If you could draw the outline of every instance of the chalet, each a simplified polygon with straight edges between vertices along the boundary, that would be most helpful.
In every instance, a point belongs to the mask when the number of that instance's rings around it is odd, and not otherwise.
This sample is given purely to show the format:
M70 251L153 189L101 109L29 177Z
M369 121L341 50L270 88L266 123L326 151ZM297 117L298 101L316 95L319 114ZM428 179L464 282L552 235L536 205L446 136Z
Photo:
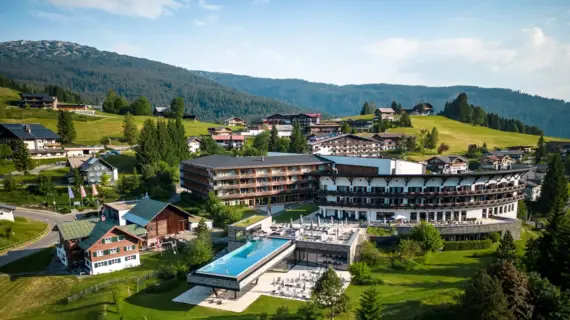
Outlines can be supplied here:
M78 169L83 179L83 184L98 184L102 182L102 176L106 175L109 176L109 182L113 183L118 180L118 169L110 164L102 158L88 157L67 158L67 165L72 169ZM73 181L73 177L70 175L68 179L71 184Z
M275 126L276 126L279 138L280 137L289 137L292 135L293 129L293 125L274 125ZM273 126L273 125L271 125L271 130Z
M308 130L308 134L329 134L340 133L342 125L338 123L332 122L320 122L322 123L310 125L307 129Z
M419 103L412 108L410 109L404 109L405 112L411 115L432 115L434 112L434 107L429 103Z
M146 236L145 241L147 246L154 246L157 240L176 235L177 233L190 230L190 218L195 217L185 211L171 204L150 199L145 199L140 201L131 209L123 215L123 219L126 221L127 225L134 224L146 229Z
M349 119L345 121L349 125L351 129L357 132L368 132L372 131L373 126L374 122L373 120L357 119Z
M201 139L197 137L189 137L187 140L188 149L189 153L197 153L200 151L200 147Z
M20 107L25 107L29 106L31 108L42 108L57 109L58 101L57 97L53 96L43 93L20 93L20 101L19 103Z
M139 247L144 240L142 236L146 235L146 230L136 225L119 226L112 223L95 219L86 219L58 224L57 228L59 233L59 243L56 247L57 258L70 270L82 269L93 275L115 271L140 265Z
M391 108L378 108L374 113L375 113L375 115L378 119L387 120L393 121L394 119L395 111Z
M296 122L303 128L307 127L311 125L320 123L321 117L321 113L302 113L300 114L275 114L267 117L262 121L266 124L291 125Z
M381 144L380 146L381 150L386 151L390 151L395 150L398 148L399 142L406 136L402 133L392 133L384 132L382 133L378 133L373 136L372 135L372 139L379 141Z
M232 133L232 132L231 128L225 127L218 127L214 128L208 128L208 132L211 136L218 135L231 135Z
M0 123L0 144L8 144L13 146L16 141L23 141L29 151L32 158L53 157L65 157L65 151L60 146L60 136L40 124L27 124L5 123Z
M380 143L376 140L351 134L346 134L311 142L310 145L312 154L319 155L347 156L370 157L380 157Z
M76 113L81 114L93 116L95 115L95 110L91 108L91 106L84 104L75 104L59 103L56 108L57 110Z
M5 220L14 222L14 217L13 213L16 209L16 207L9 205L0 203L0 220Z
M522 145L520 146L511 146L507 147L508 150L519 151L520 151L527 154L533 152L535 148L535 146Z
M170 108L168 107L155 107L153 111L153 115L159 117L167 117L170 112Z
M480 168L486 170L510 170L515 161L511 157L507 155L496 155L492 154L484 157L480 160Z
M230 134L232 135L214 135L213 134L212 139L216 141L217 144L225 148L229 149L233 148L237 149L241 149L244 145L245 141L245 136L241 135L236 135Z
M66 157L83 157L96 155L96 154L105 150L105 146L79 146L75 147L65 147L64 150L66 154Z
M451 155L449 156L435 156L427 160L427 169L435 173L444 174L453 174L462 173L467 171L468 160L460 156L455 156Z
M495 151L488 151L486 154L487 156L492 155L499 157L509 156L512 160L515 160L513 162L522 160L525 154L525 152L517 150L499 150Z
M236 117L232 117L232 118L227 119L224 121L224 125L232 127L233 126L245 126L246 124L245 120Z

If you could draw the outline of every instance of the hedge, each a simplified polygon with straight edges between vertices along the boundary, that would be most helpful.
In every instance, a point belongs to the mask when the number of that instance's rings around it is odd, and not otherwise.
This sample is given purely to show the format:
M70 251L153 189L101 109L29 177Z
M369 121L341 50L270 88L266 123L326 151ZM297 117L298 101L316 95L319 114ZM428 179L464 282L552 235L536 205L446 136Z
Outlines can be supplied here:
M446 251L473 250L482 249L487 249L492 247L492 240L488 239L483 240L463 241L444 242L444 246L443 250Z

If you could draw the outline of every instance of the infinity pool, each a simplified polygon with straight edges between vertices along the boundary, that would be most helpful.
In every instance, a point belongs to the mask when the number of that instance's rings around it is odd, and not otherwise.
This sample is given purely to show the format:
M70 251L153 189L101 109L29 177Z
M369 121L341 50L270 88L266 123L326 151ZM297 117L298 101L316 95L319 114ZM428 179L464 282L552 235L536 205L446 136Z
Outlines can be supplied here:
M290 241L287 239L265 238L259 240L249 241L244 245L220 258L201 268L196 272L226 276L237 277L243 272Z

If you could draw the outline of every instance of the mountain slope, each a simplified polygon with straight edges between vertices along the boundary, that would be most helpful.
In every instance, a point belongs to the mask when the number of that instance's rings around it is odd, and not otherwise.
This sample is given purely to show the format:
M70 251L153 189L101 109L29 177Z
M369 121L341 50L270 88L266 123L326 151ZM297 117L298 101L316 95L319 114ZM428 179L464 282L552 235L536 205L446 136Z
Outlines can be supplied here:
M72 43L57 41L14 41L0 43L0 73L12 79L37 85L55 84L80 93L84 99L93 103L102 103L109 89L114 89L131 100L141 95L146 96L155 107L169 105L172 98L179 95L185 98L187 111L195 113L201 118L207 120L217 120L232 116L249 118L258 117L277 112L299 112L298 108L272 99L253 96L219 84L185 69L145 59L122 55Z
M485 88L469 86L435 87L382 84L352 85L339 86L294 79L273 79L259 78L222 73L215 73L200 71L195 72L200 75L214 80L223 85L251 94L275 99L304 108L308 108L338 116L342 116L358 114L365 101L375 101L377 106L388 106L393 99L402 104L406 109L420 102L430 102L438 112L442 110L446 101L454 100L460 92L466 92L470 103L483 107L486 112L492 112L504 117L517 119L527 124L537 126L544 130L548 135L570 137L570 126L565 125L570 121L570 103L559 100L530 95L507 89Z

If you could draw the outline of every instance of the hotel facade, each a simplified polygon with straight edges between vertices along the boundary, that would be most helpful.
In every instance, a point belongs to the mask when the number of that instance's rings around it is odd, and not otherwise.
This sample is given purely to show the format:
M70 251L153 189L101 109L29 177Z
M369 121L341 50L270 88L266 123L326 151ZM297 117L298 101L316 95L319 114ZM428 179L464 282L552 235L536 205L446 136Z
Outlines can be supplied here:
M293 155L266 157L236 157L221 155L213 155L180 162L180 171L181 187L195 195L205 198L211 190L227 205L243 205L254 206L267 204L270 200L272 204L304 201L313 199L318 188L318 181L315 177L306 175L310 172L324 170L333 162L313 155Z

